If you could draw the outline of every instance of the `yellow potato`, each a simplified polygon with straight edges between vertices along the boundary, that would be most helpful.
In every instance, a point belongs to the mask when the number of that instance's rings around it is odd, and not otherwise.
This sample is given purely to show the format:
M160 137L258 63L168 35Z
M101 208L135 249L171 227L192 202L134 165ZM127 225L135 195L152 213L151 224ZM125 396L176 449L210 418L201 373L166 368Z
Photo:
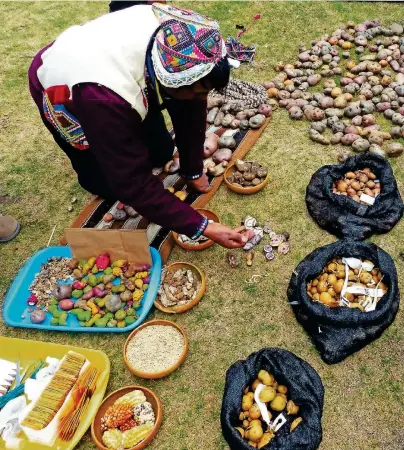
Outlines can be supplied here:
M244 438L245 434L245 431L240 427L236 427L235 429L239 432L242 438Z
M252 407L250 408L249 412L249 416L252 420L257 419L258 419L261 417L261 413L259 408L257 404L254 403Z
M275 435L271 432L265 432L259 442L257 448L259 449L266 446L272 439Z
M259 441L263 435L263 430L261 426L259 425L254 425L256 426L252 426L249 430L247 430L246 436L250 441L255 442L255 443Z
M282 385L278 385L277 390L279 393L286 394L288 392L288 388L286 386Z
M333 286L337 281L337 278L335 274L329 274L327 282L329 282L327 283Z
M244 395L242 399L242 409L245 411L249 411L251 408L253 404L253 399L251 399L251 397L247 395Z
M344 280L343 279L339 279L334 285L333 288L336 293L336 294L340 294L342 290L344 284Z
M270 403L270 407L275 411L279 412L284 410L286 406L287 402L285 398L281 395L277 395L274 400Z
M274 388L270 386L267 386L260 392L259 397L260 401L264 402L265 403L270 402L275 398L276 394L276 392Z
M254 381L252 385L252 389L255 393L255 391L259 384L261 384L261 381L258 379L254 380Z
M274 377L265 370L261 370L258 374L258 378L261 382L267 386L272 386L275 381Z
M323 281L320 281L317 287L317 292L321 294L322 293L327 291L328 289L328 285L326 280L321 280Z

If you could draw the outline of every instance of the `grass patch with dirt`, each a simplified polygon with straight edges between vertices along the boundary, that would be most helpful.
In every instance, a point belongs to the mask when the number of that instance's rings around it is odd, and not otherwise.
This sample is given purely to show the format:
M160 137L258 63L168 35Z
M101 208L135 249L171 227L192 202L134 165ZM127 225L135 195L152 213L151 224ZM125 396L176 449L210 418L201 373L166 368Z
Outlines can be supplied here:
M323 380L326 391L323 424L324 436L321 448L328 450L403 449L404 393L404 321L401 313L380 339L338 365L328 366L322 362L308 337L296 321L287 302L286 290L291 273L298 262L314 249L333 241L334 237L319 229L308 216L304 200L305 189L314 171L324 164L336 162L336 147L325 148L310 141L306 133L307 122L291 122L285 111L278 110L264 133L249 155L270 167L271 180L267 188L254 196L239 196L222 187L208 206L219 214L223 222L235 226L248 213L262 220L269 218L274 230L291 232L292 252L268 264L262 255L257 255L253 267L230 270L225 260L226 250L217 246L200 253L187 253L176 248L170 260L192 261L203 269L207 276L208 292L196 309L172 318L188 331L190 339L190 353L183 367L166 379L150 383L135 379L126 369L122 360L122 349L126 335L69 334L11 329L0 323L2 335L41 340L101 349L105 351L112 363L109 391L130 384L140 383L153 388L163 401L165 408L163 427L149 449L162 450L223 450L228 447L221 435L219 416L226 369L234 362L263 347L280 347L290 350L313 365ZM53 244L91 197L79 187L68 161L57 147L42 124L35 106L28 93L26 73L33 55L70 25L81 23L107 12L108 2L7 2L1 3L0 53L2 57L0 76L0 211L17 217L22 222L22 232L13 242L0 245L0 295L1 299L21 265L36 251L45 246L54 224L58 227ZM298 46L331 31L348 20L360 21L379 17L386 24L402 19L402 5L389 3L301 2L194 2L180 3L219 20L224 35L235 34L235 25L241 23L247 25L255 14L261 13L262 17L245 37L243 42L258 44L255 63L238 70L236 77L259 82L271 79L275 74L273 67L277 61L294 61ZM371 239L394 257L399 274L403 272L404 263L399 257L404 227L403 222L388 234ZM401 191L404 183L404 159L396 159L392 163ZM95 448L88 433L79 445L79 449ZM73 213L66 212L72 195L79 198ZM262 276L254 287L247 282L254 273ZM164 314L154 312L150 317L166 318Z

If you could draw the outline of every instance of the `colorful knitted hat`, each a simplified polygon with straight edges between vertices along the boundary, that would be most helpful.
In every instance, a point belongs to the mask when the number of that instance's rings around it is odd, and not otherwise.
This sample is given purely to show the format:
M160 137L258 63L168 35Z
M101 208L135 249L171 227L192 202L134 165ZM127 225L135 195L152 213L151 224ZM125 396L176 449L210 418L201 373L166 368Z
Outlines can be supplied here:
M153 4L153 9L160 23L161 27L156 36L152 51L152 60L157 79L166 87L178 87L192 84L212 71L216 63L226 55L226 46L220 33L218 22L192 11L180 9L166 4Z

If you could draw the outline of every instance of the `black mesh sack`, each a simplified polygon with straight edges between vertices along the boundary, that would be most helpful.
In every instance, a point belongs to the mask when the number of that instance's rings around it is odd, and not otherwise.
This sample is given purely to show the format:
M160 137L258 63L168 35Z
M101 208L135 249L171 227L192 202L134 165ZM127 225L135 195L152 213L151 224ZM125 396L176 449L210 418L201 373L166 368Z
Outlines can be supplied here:
M379 337L383 332L393 321L398 310L400 297L399 293L396 268L392 259L388 254L376 245L353 240L345 239L317 249L307 256L296 268L292 276L288 289L288 299L299 322L310 336L324 361L329 364L338 363ZM383 281L388 287L388 291L379 301L375 310L370 312L363 312L357 309L352 309L345 307L330 308L312 300L307 294L307 283L317 277L330 260L339 257L358 257L372 261L381 271L384 276Z
M404 207L390 164L385 158L369 153L363 153L347 159L342 165L326 165L315 172L306 190L306 202L309 213L320 227L339 237L348 237L360 240L364 240L375 233L385 233L392 229L403 215ZM332 186L335 181L343 178L346 172L366 168L370 168L380 181L381 185L381 192L372 206L362 205L348 197L332 193Z
M260 370L266 370L273 375L278 382L288 387L288 398L293 399L300 408L298 415L288 416L284 414L288 422L276 432L276 436L262 449L269 450L313 450L318 448L322 439L322 428L321 423L324 395L324 389L321 379L314 369L307 363L288 351L276 348L266 348L250 355L246 360L238 361L229 368L227 372L221 414L221 424L224 437L232 450L251 450L251 446L243 439L235 428L241 426L239 417L244 389L256 379ZM303 420L292 433L289 432L291 423L297 417L302 417Z

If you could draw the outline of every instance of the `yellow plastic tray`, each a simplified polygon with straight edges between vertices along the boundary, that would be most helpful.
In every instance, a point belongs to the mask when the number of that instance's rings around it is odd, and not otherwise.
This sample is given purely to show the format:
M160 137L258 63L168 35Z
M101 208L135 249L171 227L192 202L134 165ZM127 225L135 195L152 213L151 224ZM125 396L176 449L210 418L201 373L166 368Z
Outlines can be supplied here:
M57 439L51 448L43 445L29 442L24 436L18 450L43 450L47 449L58 450L72 450L76 446L91 424L93 419L101 404L106 390L110 372L110 362L106 354L102 351L38 341L10 338L0 336L0 358L16 362L20 360L21 367L22 369L42 359L44 361L47 356L61 358L70 350L77 352L85 356L99 372L96 388L84 417L72 439L66 442ZM4 442L0 437L0 448L4 448Z

